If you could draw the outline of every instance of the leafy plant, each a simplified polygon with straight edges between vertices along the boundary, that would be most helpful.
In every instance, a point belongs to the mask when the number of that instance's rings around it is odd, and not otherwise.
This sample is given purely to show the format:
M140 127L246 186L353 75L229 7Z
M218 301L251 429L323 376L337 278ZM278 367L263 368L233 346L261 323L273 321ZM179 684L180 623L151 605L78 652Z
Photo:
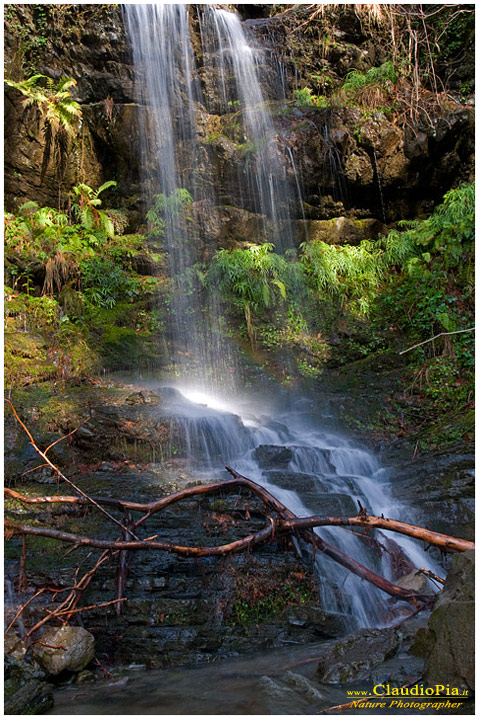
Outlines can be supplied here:
M301 245L303 253L301 261L305 268L306 273L313 281L317 291L321 294L328 293L338 296L343 304L349 301L355 302L361 312L368 313L369 307L384 273L384 266L381 249L377 247L373 241L364 240L357 246L340 246L330 245L322 241L314 240Z
M338 99L344 100L347 104L354 105L370 110L379 108L379 106L385 107L387 103L392 102L392 97L398 78L393 62L390 59L377 68L372 68L365 73L355 70L348 73L343 84L338 93Z
M307 87L299 89L295 90L293 94L294 96L294 102L295 106L302 107L314 106L317 107L328 107L328 102L327 98L323 95L315 95L311 89Z
M17 82L6 79L6 84L22 93L27 98L24 102L25 107L36 106L44 122L43 129L45 141L40 180L42 181L48 166L53 151L57 159L57 165L60 182L62 180L65 168L70 138L75 134L77 123L81 120L82 112L79 103L73 100L69 90L77 84L73 78L62 77L57 82L45 75L37 74L25 80Z
M180 218L186 221L191 221L191 217L187 213L194 199L186 188L178 188L169 195L161 194L154 195L152 205L146 214L150 232L154 236L163 236L165 233L165 222Z
M111 180L104 183L96 190L85 184L81 184L73 187L70 195L72 204L72 212L84 228L94 233L99 239L104 240L108 237L112 238L115 233L115 228L113 220L109 216L107 212L99 209L102 202L99 195L110 187L115 187L117 183Z
M273 244L266 243L262 245L251 244L245 249L237 249L233 250L221 249L215 255L213 261L206 274L206 282L214 286L218 286L221 292L231 298L234 303L243 309L247 325L247 332L253 348L254 342L254 336L252 324L252 309L269 308L275 300L284 301L287 296L287 278L289 274L288 262L282 257L273 252Z
M110 309L120 300L133 297L138 291L138 283L132 278L128 276L122 268L109 259L87 258L80 265L83 294L89 303Z

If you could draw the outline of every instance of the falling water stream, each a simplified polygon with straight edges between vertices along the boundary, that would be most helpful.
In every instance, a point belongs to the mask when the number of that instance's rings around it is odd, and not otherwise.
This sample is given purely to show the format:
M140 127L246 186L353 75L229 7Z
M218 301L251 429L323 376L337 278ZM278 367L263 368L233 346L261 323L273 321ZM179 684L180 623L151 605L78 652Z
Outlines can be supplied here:
M304 398L285 397L278 403L225 399L206 395L193 387L182 386L170 390L170 398L162 408L162 416L171 416L173 430L184 438L184 452L192 464L196 477L228 477L224 470L225 463L263 486L297 515L352 515L358 513L358 502L372 514L415 521L412 511L391 498L388 474L372 453L339 434L322 428L312 413L311 404ZM397 614L402 612L402 602L394 610L386 594L348 571L321 553L316 560L323 610L343 614L346 628L379 626L391 623ZM384 577L395 579L388 553L383 553L381 560L350 531L336 528L323 528L317 531L321 537ZM389 539L390 550L398 552L411 570L433 565L431 559L413 540L384 531L377 536Z

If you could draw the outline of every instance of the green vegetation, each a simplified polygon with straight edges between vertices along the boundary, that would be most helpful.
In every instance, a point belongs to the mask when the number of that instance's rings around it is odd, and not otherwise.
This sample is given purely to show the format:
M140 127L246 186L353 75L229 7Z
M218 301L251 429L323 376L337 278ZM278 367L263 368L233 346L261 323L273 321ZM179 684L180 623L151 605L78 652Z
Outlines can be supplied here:
M193 198L189 192L183 188L178 188L169 195L161 194L154 195L152 205L146 214L146 218L149 224L149 233L151 237L162 237L165 233L165 223L176 219L175 227L177 231L181 228L182 223L193 221L189 214Z
M26 98L24 102L25 107L35 106L44 121L44 129L45 145L41 173L41 180L46 173L52 153L54 156L59 180L62 180L70 141L82 114L80 105L71 98L70 89L76 85L76 81L72 78L63 77L56 82L51 78L41 74L37 74L25 80L18 82L6 79L6 84L21 92Z
M328 107L329 103L326 97L322 95L315 95L309 87L305 87L294 91L293 97L295 106L302 107L307 107L311 106L318 107Z
M365 73L354 70L348 73L342 86L334 98L334 102L361 108L365 111L392 109L395 103L394 96L395 87L398 81L398 74L392 61L390 60L377 67L372 68Z
M448 191L443 201L427 220L401 223L385 237L376 241L366 240L355 246L348 245L336 246L315 239L303 244L299 258L278 256L271 244L251 245L243 249L219 250L202 276L207 286L219 289L225 301L225 312L233 319L236 307L244 314L246 325L238 325L240 334L245 333L251 345L274 353L289 347L295 356L300 374L310 378L318 376L330 358L336 357L336 364L346 363L379 351L388 351L393 341L398 349L427 340L437 334L469 329L473 324L474 184ZM460 412L472 402L473 364L473 333L460 333L455 335L444 335L434 343L427 343L412 351L408 358L412 368L413 386L430 404L437 414L448 410ZM327 341L342 329L346 328L345 338L333 346Z
M72 188L70 215L30 201L21 206L17 214L5 213L5 237L6 285L5 292L7 381L15 385L54 376L68 365L69 371L80 373L97 371L101 366L135 364L135 358L141 353L147 358L155 351L151 338L160 323L154 300L159 290L160 280L153 275L140 275L134 270L136 257L149 258L152 268L161 256L154 252L157 247L146 248L143 235L122 235L116 233L126 227L126 217L120 210L102 209L99 194L116 184L111 180L95 190L84 184ZM15 337L21 329L24 340L22 348ZM39 361L37 368L29 359L34 360L36 354Z
M230 612L233 624L246 628L250 625L258 624L266 621L283 617L289 609L314 603L318 595L313 579L305 573L300 572L288 572L284 577L275 579L259 578L255 575L248 573L246 575L237 577L236 598L232 605Z
M252 312L259 312L271 307L275 301L280 302L286 299L287 292L286 285L290 280L290 266L286 259L273 252L273 246L270 242L262 245L251 244L245 249L236 249L231 251L221 248L216 254L212 263L205 276L205 282L213 286L218 286L220 292L244 312L248 336L253 347L254 335L252 324Z

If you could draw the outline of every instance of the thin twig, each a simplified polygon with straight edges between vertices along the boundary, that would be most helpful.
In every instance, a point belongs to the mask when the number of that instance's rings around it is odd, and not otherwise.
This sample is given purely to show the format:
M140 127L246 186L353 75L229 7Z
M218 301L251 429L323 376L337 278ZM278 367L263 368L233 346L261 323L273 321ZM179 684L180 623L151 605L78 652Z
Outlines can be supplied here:
M55 613L57 617L62 615L69 614L68 615L85 611L104 607L109 606L113 604L118 602L118 603L126 601L128 599L125 597L116 599L106 602L98 604L94 604L80 608L72 610L63 610Z
M77 491L81 495L95 506L99 510L123 530L128 531L128 529L97 502L81 489L61 472L55 464L49 459L45 453L38 448L32 435L26 426L19 417L12 402L5 397L5 400L9 405L16 419L29 438L32 446L35 450L46 462L63 480Z
M455 331L448 332L444 332L440 333L429 339L422 342L416 344L398 353L401 355L410 351L425 344L433 341L441 336L445 336L463 333L474 331L476 327L472 327L467 329Z
M47 454L49 450L55 446L58 443L68 438L78 431L80 427L85 424L90 420L90 416L89 416L84 420L75 428L67 434L59 438L48 446L43 453Z
M43 588L38 591L25 603L22 606L6 629L4 634L7 634L17 620L26 608L34 599L47 590L47 588Z

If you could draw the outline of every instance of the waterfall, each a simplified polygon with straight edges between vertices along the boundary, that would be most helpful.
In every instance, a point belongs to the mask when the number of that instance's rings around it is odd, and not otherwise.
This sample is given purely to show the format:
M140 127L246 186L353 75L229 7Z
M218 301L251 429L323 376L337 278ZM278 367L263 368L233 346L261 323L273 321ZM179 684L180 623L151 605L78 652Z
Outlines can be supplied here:
M172 292L169 334L171 338L174 375L182 377L195 376L207 388L233 388L234 352L222 328L222 314L217 293L209 293L202 287L195 265L201 260L200 215L215 211L222 188L199 133L199 118L205 115L205 107L215 113L221 121L234 117L238 125L239 170L232 191L239 200L238 204L257 214L260 227L258 237L252 237L252 242L273 242L278 253L294 247L291 213L299 188L292 188L288 177L286 155L279 141L257 77L262 54L248 43L239 19L235 14L208 5L200 6L198 23L202 47L202 73L196 66L187 5L125 5L126 23L132 46L138 99L141 106L141 144L144 199L147 207L153 203L154 196L161 194L163 225L160 230L169 257ZM202 91L202 84L215 90L214 95Z
M163 417L171 417L171 440L180 456L191 462L197 478L228 477L224 469L226 463L267 489L298 516L321 515L355 515L358 510L358 501L372 514L415 522L416 518L407 507L391 499L387 473L371 453L338 434L323 429L304 409L302 399L287 398L286 405L252 401L215 398L180 384L178 389L160 388L159 393L165 400L160 411ZM343 615L345 628L385 625L402 615L408 606L400 600L395 603L382 591L351 573L323 554L317 553L315 562L320 589L320 604L324 611ZM376 538L387 549L382 553L366 539L361 539L348 529L324 527L316 531L325 540L384 577L395 582L396 574L390 553L394 553L396 562L401 561L407 574L414 569L429 567L437 574L443 573L414 540L386 531L377 532Z
M223 102L223 112L237 111L242 114L245 163L246 198L252 198L254 211L263 217L265 239L273 242L279 252L293 248L293 237L290 215L293 196L291 187L287 177L285 155L278 143L271 115L259 84L257 67L262 64L262 52L248 43L241 22L236 14L207 5L201 19L203 48L206 56L215 67ZM244 184L240 175L239 181L240 187Z
M262 52L248 40L236 14L208 5L198 7L196 17L187 5L125 5L126 20L133 50L138 96L142 111L141 145L146 203L151 204L154 194L161 194L163 241L169 256L172 287L170 335L176 375L185 396L175 393L162 411L169 413L172 444L194 462L197 476L202 466L210 479L213 472L221 474L226 463L265 486L299 516L311 515L332 503L340 510L329 514L354 514L357 499L372 512L405 516L405 508L390 504L386 474L371 454L352 445L347 439L327 433L296 409L294 400L274 420L248 409L247 414L232 410L232 395L238 370L234 349L222 331L221 309L215 292L207 296L196 278L195 265L201 258L199 228L202 211L214 213L222 190L198 127L207 113L235 125L241 161L235 183L236 204L261 216L261 230L252 242L273 242L278 253L293 248L291 208L302 199L293 154L283 148L259 82ZM323 609L342 614L354 625L375 625L387 622L393 614L386 595L324 556L317 557ZM389 560L381 559L349 530L323 528L317 532L345 552L388 577L393 577ZM412 567L432 566L426 555L410 541L395 538L396 546ZM211 402L211 393L198 402L198 393L213 390L224 397L229 413ZM328 159L332 172L338 168L338 153L327 136ZM194 386L197 399L186 389L187 384ZM293 169L293 188L286 168ZM195 66L194 42L200 67Z

